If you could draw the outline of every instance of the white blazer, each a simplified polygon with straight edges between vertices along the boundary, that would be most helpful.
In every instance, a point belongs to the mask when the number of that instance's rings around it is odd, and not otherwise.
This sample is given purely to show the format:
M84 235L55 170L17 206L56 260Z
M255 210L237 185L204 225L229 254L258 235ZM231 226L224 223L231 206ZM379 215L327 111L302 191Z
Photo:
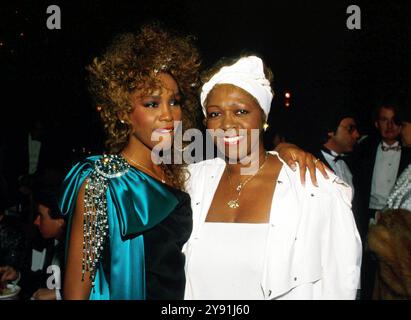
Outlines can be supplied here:
M278 177L272 203L269 222L270 226L265 250L264 263L260 284L266 299L355 299L360 280L360 273L362 246L351 209L351 188L335 175L329 173L329 179L322 178L321 173L317 172L318 187L312 185L307 171L305 188L301 183L298 169L294 172L284 163ZM186 256L186 299L195 299L190 288L191 279L190 268L190 256L201 233L206 217L226 164L224 160L217 158L189 165L190 176L187 187L191 197L193 213L193 233L183 249ZM278 156L276 152L271 153Z

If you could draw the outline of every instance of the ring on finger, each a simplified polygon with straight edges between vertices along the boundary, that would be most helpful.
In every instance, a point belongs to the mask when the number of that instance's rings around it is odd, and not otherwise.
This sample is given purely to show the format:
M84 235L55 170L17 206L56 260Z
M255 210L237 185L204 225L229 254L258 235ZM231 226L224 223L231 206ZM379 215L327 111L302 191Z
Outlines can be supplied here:
M314 164L316 165L319 160L320 162L320 159L318 158L314 160Z

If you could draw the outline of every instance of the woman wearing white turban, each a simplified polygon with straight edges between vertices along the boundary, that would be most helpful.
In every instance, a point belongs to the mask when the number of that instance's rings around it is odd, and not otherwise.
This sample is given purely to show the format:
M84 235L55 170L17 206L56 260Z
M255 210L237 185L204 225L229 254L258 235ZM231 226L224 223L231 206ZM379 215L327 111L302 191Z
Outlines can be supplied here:
M270 110L273 93L270 85L271 73L259 57L247 56L221 67L213 68L202 88L201 101L208 129L214 130L218 149L223 156L188 166L191 174L188 187L192 203L194 225L192 234L184 249L186 256L186 299L354 299L358 288L361 259L361 242L351 210L351 188L330 172L328 180L317 174L318 188L306 179L305 187L299 181L299 169L292 171L275 152L266 152L262 142L264 124Z

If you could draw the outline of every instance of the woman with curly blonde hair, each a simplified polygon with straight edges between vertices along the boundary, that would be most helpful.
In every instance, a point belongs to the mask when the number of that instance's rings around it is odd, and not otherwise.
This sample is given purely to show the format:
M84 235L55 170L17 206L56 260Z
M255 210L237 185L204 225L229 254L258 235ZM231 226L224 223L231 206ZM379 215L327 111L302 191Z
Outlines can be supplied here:
M88 68L90 76L90 89L108 136L106 143L109 154L90 157L75 166L66 177L63 187L64 191L60 203L63 214L68 215L69 224L66 273L63 291L65 299L182 299L185 285L183 245L189 238L192 227L190 200L188 194L182 191L185 174L184 166L152 163L151 154L156 142L151 139L154 135L163 142L171 141L174 128L174 121L183 121L186 126L193 128L200 61L198 52L190 38L178 36L164 30L156 24L144 25L138 34L129 33L120 35L100 58L95 58Z

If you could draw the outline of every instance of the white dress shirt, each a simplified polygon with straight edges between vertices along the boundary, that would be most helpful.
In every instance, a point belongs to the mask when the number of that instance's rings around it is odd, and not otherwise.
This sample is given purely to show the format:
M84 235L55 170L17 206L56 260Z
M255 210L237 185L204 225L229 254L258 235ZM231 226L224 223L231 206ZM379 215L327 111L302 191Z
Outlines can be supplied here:
M35 249L32 249L32 255L31 270L34 272L38 271L43 269L45 261L46 253L46 248L45 248L41 251L39 251Z
M34 272L38 271L43 270L46 256L47 249L45 248L41 251L39 251L35 249L32 249L32 259L31 270ZM61 262L56 254L54 254L52 258L52 265L61 266ZM55 292L56 296L56 300L62 300L61 289L56 287ZM59 242L56 238L54 241L54 246L58 246ZM60 283L61 279L59 279Z
M300 182L299 169L292 171L285 163L279 173L270 211L269 225L265 241L262 271L258 276L264 299L355 299L359 286L362 246L351 209L351 188L336 176L330 173L327 180L317 171L318 188L312 185L307 171L305 188ZM185 299L196 299L193 288L198 287L196 274L192 272L192 255L201 254L198 243L203 236L205 221L215 193L226 165L224 160L218 158L189 165L190 178L186 187L191 197L193 213L193 231L183 250L186 256L186 284ZM208 268L204 264L203 272L208 275ZM277 155L276 151L271 153ZM233 293L233 297L238 295Z
M388 197L392 190L397 177L401 155L401 150L397 151L392 150L386 151L382 151L382 145L389 147L384 141L378 145L377 150L371 185L371 190L369 208L379 210L385 207ZM400 142L396 142L391 146L398 146Z
M42 251L39 251L33 248L32 251L32 257L31 270L34 272L41 270L43 270L44 267L47 250L45 247ZM60 266L61 264L57 254L55 253L52 258L52 260L51 264L54 265ZM54 247L56 247L59 243L58 239L54 239Z
M37 169L37 167L39 159L41 145L41 141L33 140L30 133L28 136L28 142L29 162L29 174L34 174Z
M354 195L355 189L353 183L353 177L351 172L348 166L345 162L345 161L341 159L341 160L334 161L335 157L339 156L339 154L332 150L330 150L331 154L327 153L328 152L321 151L324 157L336 175L340 178L345 182L351 186Z

